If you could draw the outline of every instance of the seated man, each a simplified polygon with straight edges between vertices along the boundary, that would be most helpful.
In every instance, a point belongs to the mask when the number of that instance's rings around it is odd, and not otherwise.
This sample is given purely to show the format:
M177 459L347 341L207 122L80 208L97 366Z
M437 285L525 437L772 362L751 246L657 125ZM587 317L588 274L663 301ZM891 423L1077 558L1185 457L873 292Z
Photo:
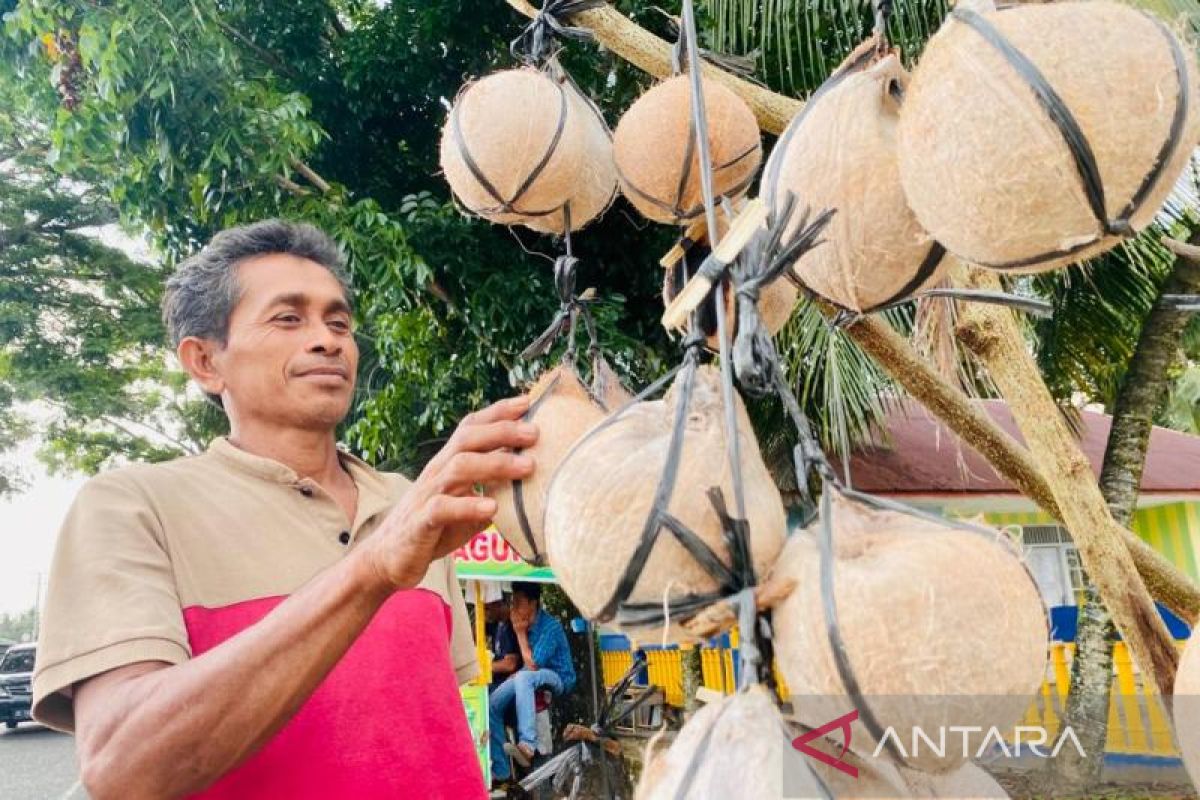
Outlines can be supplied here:
M510 619L510 609L508 603L501 594L499 598L485 603L486 629L489 650L492 655L492 677L489 686L489 693L494 690L522 666L519 647Z
M494 780L505 781L511 776L505 752L505 713L513 705L516 711L518 743L512 755L524 766L529 766L537 745L535 696L538 689L547 688L557 696L570 691L575 682L575 673L566 636L561 624L552 616L540 608L540 587L535 583L515 582L513 586L510 620L517 639L523 667L505 681L490 696L490 725L492 768Z

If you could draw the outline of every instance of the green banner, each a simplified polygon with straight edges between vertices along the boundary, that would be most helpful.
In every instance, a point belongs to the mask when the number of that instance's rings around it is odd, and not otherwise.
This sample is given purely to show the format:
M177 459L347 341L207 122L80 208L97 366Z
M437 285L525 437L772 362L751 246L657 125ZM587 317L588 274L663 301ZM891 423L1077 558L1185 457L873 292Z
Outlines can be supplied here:
M460 687L465 710L484 778L484 786L490 786L491 782L490 765L489 714L488 689L487 685L469 684Z
M536 567L524 562L513 548L507 543L493 525L473 537L469 542L454 553L456 572L458 579L483 580L554 582L554 575L550 567Z

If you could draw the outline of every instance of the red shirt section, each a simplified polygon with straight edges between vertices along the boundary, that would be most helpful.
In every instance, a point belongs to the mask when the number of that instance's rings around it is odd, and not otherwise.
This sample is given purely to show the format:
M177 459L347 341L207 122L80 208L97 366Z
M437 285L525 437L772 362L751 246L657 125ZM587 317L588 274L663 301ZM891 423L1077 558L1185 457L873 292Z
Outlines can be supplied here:
M365 630L295 716L260 751L196 797L206 800L301 800L349 796L360 800L407 798L459 800L486 796L482 778L450 656L451 612L442 599L430 590L416 589L396 593L381 608ZM285 598L270 596L218 608L185 607L184 616L193 656L202 654L261 619Z

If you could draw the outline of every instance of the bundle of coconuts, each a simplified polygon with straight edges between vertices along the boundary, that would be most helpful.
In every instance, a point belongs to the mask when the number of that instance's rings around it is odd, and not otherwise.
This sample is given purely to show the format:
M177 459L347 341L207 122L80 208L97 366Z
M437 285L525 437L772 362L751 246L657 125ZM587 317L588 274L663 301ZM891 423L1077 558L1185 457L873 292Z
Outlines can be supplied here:
M559 234L567 229L567 207L571 230L579 230L606 210L617 192L611 135L599 110L553 62L543 69L526 67L496 72L461 88L441 135L440 164L456 199L468 212L502 225L521 224L538 231Z
M607 419L583 436L561 461L549 484L544 521L547 552L561 586L586 618L607 620L619 585L643 539L643 532L656 506L658 485L668 461L677 412L684 414L676 474L664 510L703 541L727 566L731 563L720 517L709 500L708 491L717 486L732 506L733 481L728 461L720 373L714 366L695 367L691 396L683 409L685 368L662 400L638 402ZM786 515L781 497L762 458L743 404L735 392L737 432L740 439L746 510L755 574L766 575L782 546L786 529ZM663 605L673 598L719 592L722 586L664 526L643 558L637 561L641 572L624 602ZM624 628L630 635L676 642L695 640L674 618L667 624Z
M535 471L526 478L490 487L488 494L497 500L498 509L493 521L500 533L527 563L540 564L545 562L546 547L543 524L547 490L550 480L562 459L579 438L608 414L632 398L603 357L594 360L592 386L585 385L573 365L563 363L545 372L528 391L531 403L523 419L539 426L539 436L535 445L524 452L535 460Z
M1175 680L1173 709L1176 738L1189 774L1196 785L1200 787L1200 637L1194 628L1182 655Z
M1099 254L1148 224L1164 202L1200 138L1200 87L1194 53L1159 21L1128 6L1102 0L1019 5L997 11L989 2L961 3L927 45L905 93L898 125L899 173L907 199L921 225L952 253L973 264L1000 270L1035 272L1065 265Z
M689 77L681 75L662 82L641 96L625 113L618 123L614 137L615 162L622 192L638 211L651 220L668 224L683 224L704 214L698 147L691 121L691 93ZM710 79L702 79L703 92L711 153L714 196L734 199L743 195L751 184L761 162L761 143L759 129L753 113L744 101L728 88Z
M761 192L770 207L778 210L790 191L811 208L839 208L824 234L825 244L796 262L793 273L810 291L843 308L862 313L904 298L940 281L944 277L945 251L919 224L907 203L900 180L896 148L896 130L901 96L909 79L895 52L881 56L874 38L856 49L814 94L785 130L766 164ZM800 222L797 214L792 229Z
M1003 732L1018 721L1043 681L1047 659L1047 617L1039 592L1013 547L998 530L991 535L908 514L872 508L835 493L832 497L834 601L844 652L852 677L883 732L891 729L904 748L900 765L932 773L943 773L964 763L963 751L974 754L993 726ZM790 537L773 571L772 578L794 580L798 587L774 609L774 639L778 664L790 690L798 719L813 727L840 715L851 705L848 688L837 665L824 611L818 538L808 531ZM964 749L958 736L941 756L928 747L912 748L917 729L934 738L951 726L973 726L979 730ZM851 745L858 753L872 754L879 743L868 731Z

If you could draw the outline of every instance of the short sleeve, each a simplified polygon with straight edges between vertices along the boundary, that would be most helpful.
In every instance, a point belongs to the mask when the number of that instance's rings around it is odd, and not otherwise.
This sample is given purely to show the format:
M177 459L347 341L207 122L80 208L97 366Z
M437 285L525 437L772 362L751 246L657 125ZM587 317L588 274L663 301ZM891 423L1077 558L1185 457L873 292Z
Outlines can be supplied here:
M171 565L163 542L161 526L145 493L125 469L89 480L78 494L59 533L48 584L33 682L33 716L40 722L65 732L74 730L72 688L76 683L122 666L144 661L183 662L191 655Z
M446 556L445 561L445 573L447 582L446 593L452 611L451 657L459 684L464 684L478 677L480 670L479 660L470 619L468 614L461 584L457 579L452 556Z

